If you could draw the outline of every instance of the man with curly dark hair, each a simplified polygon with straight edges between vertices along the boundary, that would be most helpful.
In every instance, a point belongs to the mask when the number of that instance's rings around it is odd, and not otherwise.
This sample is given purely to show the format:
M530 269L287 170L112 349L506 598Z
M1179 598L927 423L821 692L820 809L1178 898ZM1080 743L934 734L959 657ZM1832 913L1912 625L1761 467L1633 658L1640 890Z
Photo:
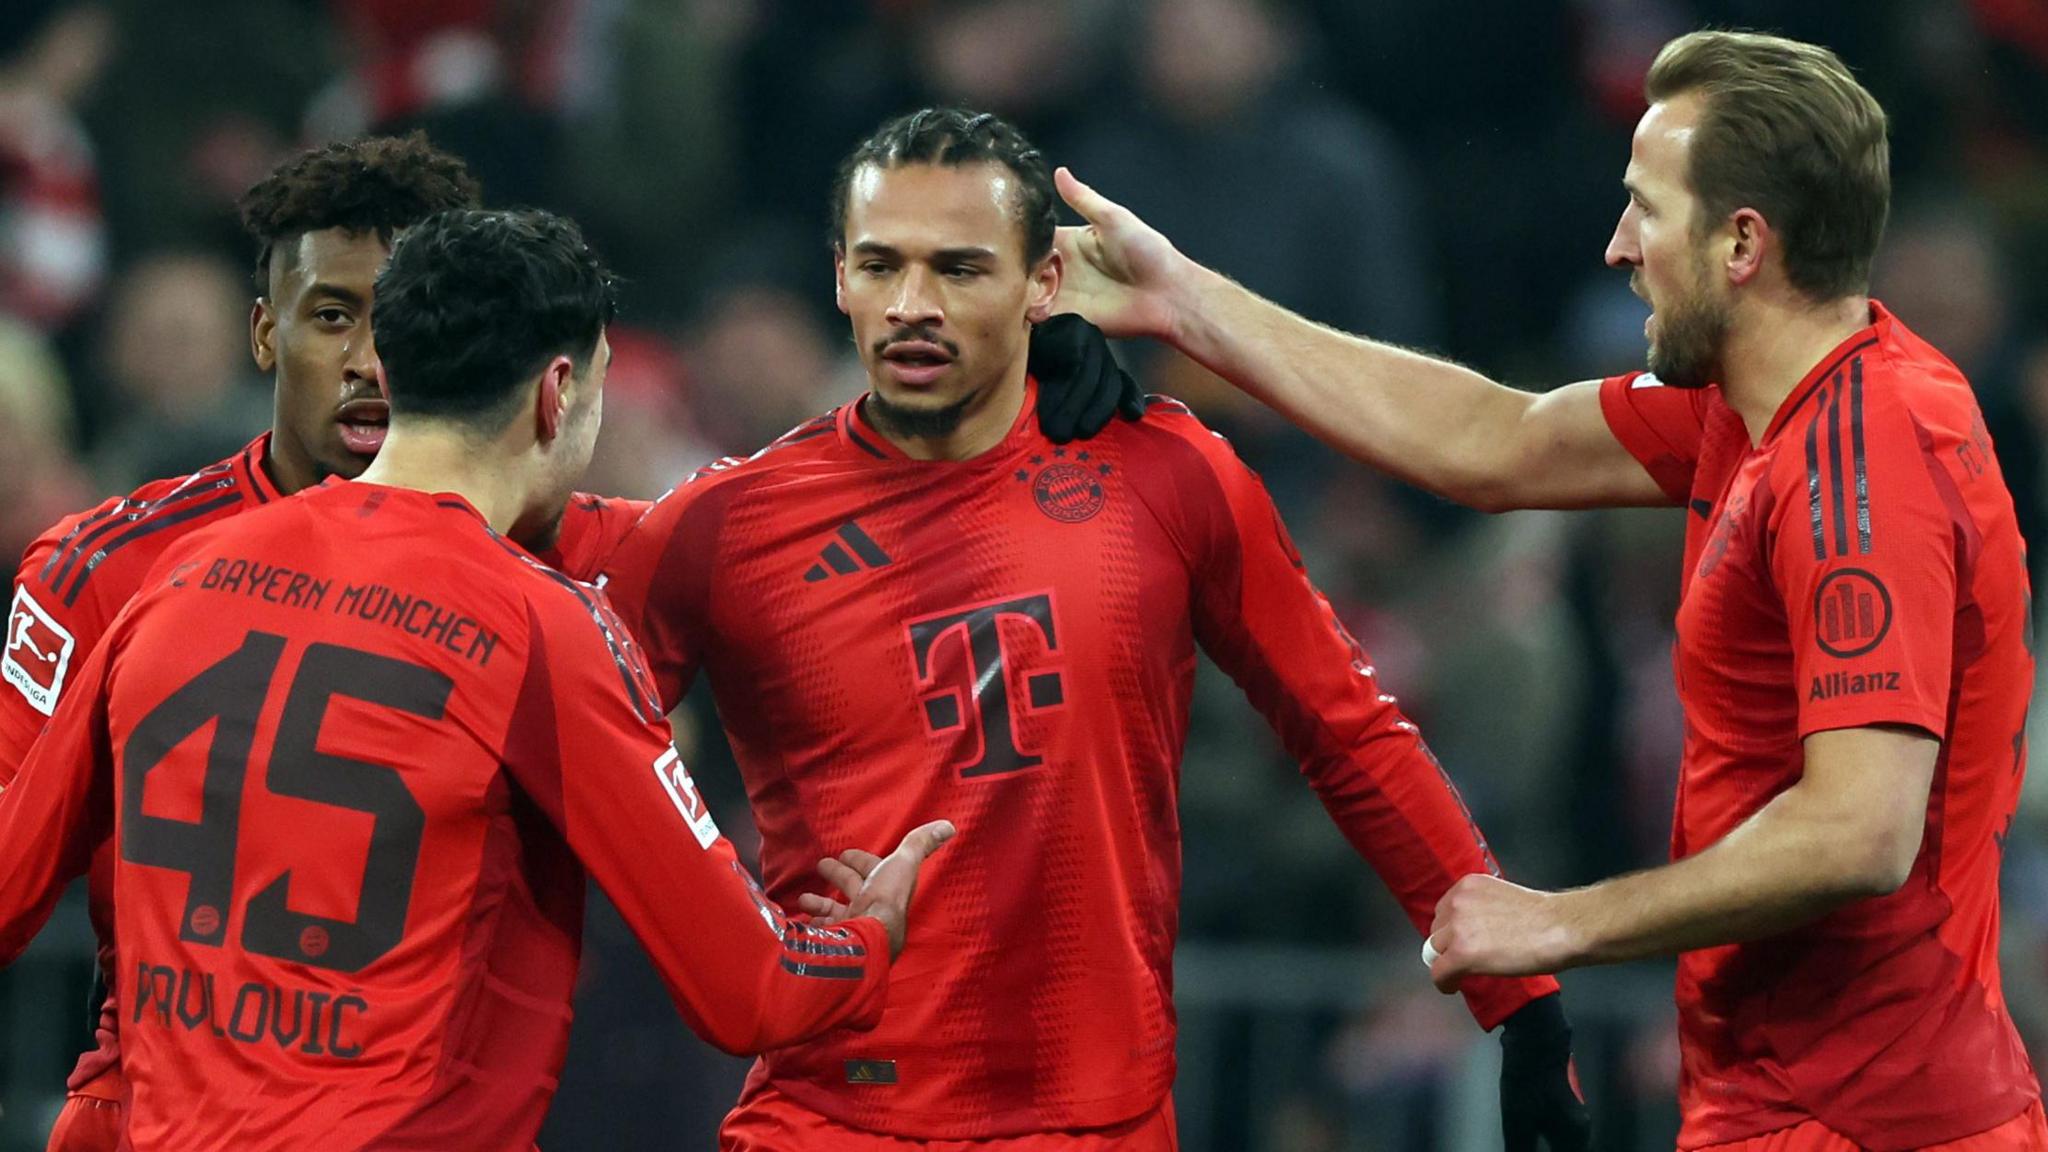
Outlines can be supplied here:
M244 225L260 247L251 324L251 350L259 367L275 377L273 427L235 455L189 476L152 481L128 496L62 520L30 545L18 570L0 672L11 691L0 689L0 788L10 783L54 708L69 674L83 663L163 550L195 529L336 477L354 478L367 467L382 441L387 414L371 339L370 312L374 281L398 232L443 209L476 207L481 190L460 159L435 149L418 133L328 145L293 157L250 190L242 204ZM112 1152L121 1142L128 1085L121 1071L115 1005L110 995L101 1002L94 1049L83 1054L67 1084L69 1096L50 1135L50 1152ZM91 914L100 939L101 977L112 973L111 856L104 845L90 872Z
M250 342L257 365L276 379L275 415L265 467L284 492L295 491L335 474L349 479L361 473L381 445L388 413L378 389L369 313L374 280L397 233L438 210L478 206L481 190L460 159L433 148L421 132L402 138L371 138L304 152L249 190L240 204L245 229L258 243Z

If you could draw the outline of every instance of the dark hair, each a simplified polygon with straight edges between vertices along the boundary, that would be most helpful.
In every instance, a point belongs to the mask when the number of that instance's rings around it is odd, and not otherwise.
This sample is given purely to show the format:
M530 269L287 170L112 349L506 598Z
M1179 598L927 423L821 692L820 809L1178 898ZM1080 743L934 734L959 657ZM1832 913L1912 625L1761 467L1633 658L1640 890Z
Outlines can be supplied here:
M482 189L461 159L433 148L422 131L402 137L369 137L308 150L279 166L244 195L239 206L244 228L259 246L254 276L258 294L268 292L268 276L275 250L307 233L332 228L375 233L388 244L404 229L441 210L478 207Z
M1645 95L1654 103L1697 90L1705 101L1691 146L1688 179L1703 208L1700 228L1715 227L1740 207L1753 207L1784 237L1784 260L1789 282L1810 299L1822 302L1868 291L1871 265L1880 242L1890 204L1887 122L1881 106L1829 49L1776 36L1747 32L1705 31L1678 37L1660 50L1645 80Z
M437 213L402 233L376 282L372 318L393 412L453 419L479 424L502 424L524 383L557 354L585 364L615 312L615 282L570 220L537 210L503 211L460 210Z
M850 153L838 168L832 191L833 248L843 248L850 186L855 173L870 165L884 169L913 164L958 167L986 163L1003 164L1018 178L1015 206L1024 228L1026 263L1035 264L1051 251L1056 224L1055 193L1051 173L1042 154L1016 127L997 115L951 107L922 109L888 121Z

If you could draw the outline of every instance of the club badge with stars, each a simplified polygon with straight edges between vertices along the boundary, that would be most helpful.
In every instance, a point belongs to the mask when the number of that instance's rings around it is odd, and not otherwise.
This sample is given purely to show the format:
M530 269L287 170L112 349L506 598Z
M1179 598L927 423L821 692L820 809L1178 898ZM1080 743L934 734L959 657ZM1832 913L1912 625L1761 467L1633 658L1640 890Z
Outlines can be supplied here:
M1041 454L1029 457L1029 467L1020 467L1014 474L1019 483L1029 484L1036 505L1049 518L1064 523L1079 523L1091 519L1101 511L1107 501L1103 480L1112 474L1112 466L1105 462L1093 462L1090 451L1082 450L1068 460L1068 449L1054 448L1051 461Z

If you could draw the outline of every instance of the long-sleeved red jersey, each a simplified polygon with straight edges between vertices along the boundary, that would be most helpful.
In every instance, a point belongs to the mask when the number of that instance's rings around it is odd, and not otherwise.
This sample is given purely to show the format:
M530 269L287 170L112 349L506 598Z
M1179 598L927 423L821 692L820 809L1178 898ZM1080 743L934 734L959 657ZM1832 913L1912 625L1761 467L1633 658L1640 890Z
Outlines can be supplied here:
M1262 486L1222 440L1171 401L1086 443L1057 448L1040 433L1029 398L1005 440L968 462L916 462L892 448L852 404L799 428L751 459L714 464L655 504L603 566L608 589L648 654L666 704L706 671L754 803L770 896L784 902L820 887L812 866L822 854L883 842L940 815L958 824L960 836L930 867L881 1025L772 1052L755 1071L789 1096L843 1123L913 1138L973 1138L1109 1125L1153 1109L1173 1082L1175 1026L1170 975L1180 887L1179 774L1198 643L1235 679L1281 735L1335 821L1398 897L1420 931L1453 880L1495 865L1450 782L1305 572ZM1472 1011L1488 1028L1555 984L1547 979L1468 981Z
M498 537L459 497L337 482L199 531L167 551L70 684L0 808L0 960L19 954L62 890L111 835L120 1026L133 1094L128 1137L134 1148L527 1148L540 1124L565 1050L587 868L641 936L691 1026L727 1050L756 1051L877 1018L890 965L881 925L863 918L830 930L787 919L761 895L715 827L671 746L646 666L602 598Z

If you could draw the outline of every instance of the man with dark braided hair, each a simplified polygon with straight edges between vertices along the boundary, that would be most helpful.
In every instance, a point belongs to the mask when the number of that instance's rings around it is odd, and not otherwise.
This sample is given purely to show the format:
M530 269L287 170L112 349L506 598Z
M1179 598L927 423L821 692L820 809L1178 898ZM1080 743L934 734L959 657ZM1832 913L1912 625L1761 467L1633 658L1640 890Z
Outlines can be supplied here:
M1139 421L1112 423L1086 445L1062 447L1045 431L1046 383L1028 346L1060 294L1052 172L1030 141L999 116L932 107L890 120L847 155L833 193L836 305L848 316L870 388L749 457L707 466L655 503L602 562L607 593L644 651L665 704L705 674L754 806L769 899L829 918L846 914L847 844L887 843L904 822L944 815L962 834L934 868L888 1008L873 1031L837 1031L766 1053L720 1133L723 1152L1038 1152L1171 1152L1175 1148L1173 963L1180 881L1179 777L1199 644L1263 712L1338 826L1421 927L1454 881L1499 870L1449 779L1310 578L1259 479L1182 404L1160 397ZM1469 1008L1485 1028L1503 1024L1553 1120L1585 1126L1569 1073L1569 1033L1556 982L1538 977L1467 981Z

